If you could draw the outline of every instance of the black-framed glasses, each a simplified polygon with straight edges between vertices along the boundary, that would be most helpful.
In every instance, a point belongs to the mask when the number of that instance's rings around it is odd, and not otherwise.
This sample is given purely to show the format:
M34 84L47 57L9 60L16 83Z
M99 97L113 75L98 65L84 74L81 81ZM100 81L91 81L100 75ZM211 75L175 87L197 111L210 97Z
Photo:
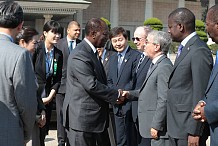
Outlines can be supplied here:
M136 41L134 40L139 41L143 38L134 37L133 36L132 41Z

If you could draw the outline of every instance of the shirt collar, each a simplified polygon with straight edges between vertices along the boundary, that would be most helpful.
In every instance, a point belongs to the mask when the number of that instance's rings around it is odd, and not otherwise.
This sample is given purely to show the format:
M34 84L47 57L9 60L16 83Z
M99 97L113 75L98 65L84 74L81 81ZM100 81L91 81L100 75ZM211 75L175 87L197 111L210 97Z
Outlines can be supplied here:
M9 35L5 33L1 32L0 33L1 34L6 36L11 40L9 41L14 42L14 39Z
M47 48L45 46L45 52L48 53L49 52ZM53 53L54 49L54 47L49 51L52 53Z
M90 41L86 38L84 38L84 39L92 49L95 54L97 50L96 49Z
M189 40L197 34L198 33L194 32L192 33L185 38L181 43L184 47L185 46Z
M126 53L129 46L128 44L127 46L124 50L123 52L119 52L117 53L122 55L122 57L124 57Z
M162 54L158 56L153 59L152 62L154 64L164 55Z

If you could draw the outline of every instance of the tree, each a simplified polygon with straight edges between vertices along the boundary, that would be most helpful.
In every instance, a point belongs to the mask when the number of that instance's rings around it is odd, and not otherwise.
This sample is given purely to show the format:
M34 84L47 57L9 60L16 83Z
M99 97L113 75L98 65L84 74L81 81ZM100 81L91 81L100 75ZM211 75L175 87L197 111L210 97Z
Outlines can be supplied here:
M153 17L151 18L149 18L144 21L144 25L147 25L152 26L150 27L154 30L159 30L159 31L163 29L163 24L160 19Z
M204 22L200 20L196 20L195 24L196 22L196 33L199 35L200 39L204 41L205 42L209 41L208 40L207 35L205 31L205 26Z

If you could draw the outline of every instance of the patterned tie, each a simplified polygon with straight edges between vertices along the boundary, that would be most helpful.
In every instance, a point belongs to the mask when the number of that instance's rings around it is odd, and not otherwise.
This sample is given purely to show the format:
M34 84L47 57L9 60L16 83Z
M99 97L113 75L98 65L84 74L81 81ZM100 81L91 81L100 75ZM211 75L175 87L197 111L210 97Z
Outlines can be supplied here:
M137 66L136 73L137 73L140 67L140 66L144 59L145 55L143 54L142 53L139 61L139 62Z
M183 45L181 43L180 46L178 48L177 57L176 57L177 59L180 55L182 51L183 47Z
M118 53L118 75L120 70L120 69L122 62L122 54Z

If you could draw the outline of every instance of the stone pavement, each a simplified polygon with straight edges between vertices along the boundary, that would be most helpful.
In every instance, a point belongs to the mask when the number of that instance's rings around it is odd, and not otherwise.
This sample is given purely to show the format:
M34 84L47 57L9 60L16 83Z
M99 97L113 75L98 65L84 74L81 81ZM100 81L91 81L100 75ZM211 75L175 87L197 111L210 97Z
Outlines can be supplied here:
M57 138L57 130L55 129L56 130L51 130L49 131L49 135L46 136L45 142L45 146L57 146L58 145Z

